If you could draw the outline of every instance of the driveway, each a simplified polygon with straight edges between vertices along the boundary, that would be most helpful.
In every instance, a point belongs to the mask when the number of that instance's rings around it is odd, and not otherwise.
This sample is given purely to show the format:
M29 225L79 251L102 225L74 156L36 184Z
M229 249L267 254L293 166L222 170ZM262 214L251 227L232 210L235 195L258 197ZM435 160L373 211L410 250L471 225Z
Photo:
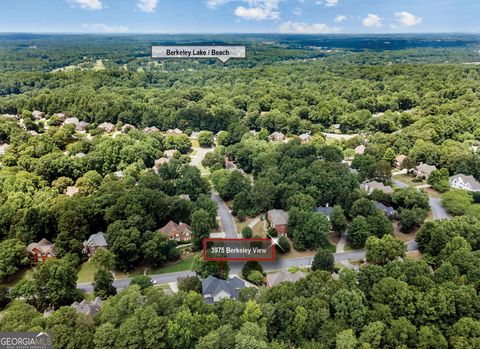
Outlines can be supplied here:
M199 167L206 154L214 151L215 149L214 147L210 148L194 147L193 150L196 151L195 155L192 157L191 164L193 166Z
M438 198L436 198L429 194L429 204L431 208L434 220L448 219L452 219L451 215L447 212L441 203L441 200ZM400 188L405 188L409 187L408 185L395 178L392 178L392 182L397 186ZM422 188L416 188L418 189L416 190L420 189Z
M218 214L220 218L221 222L221 228L224 233L225 231L225 238L238 238L237 229L232 215L229 209L223 200L219 196L217 193L212 193L211 197L213 201L217 204L218 210Z

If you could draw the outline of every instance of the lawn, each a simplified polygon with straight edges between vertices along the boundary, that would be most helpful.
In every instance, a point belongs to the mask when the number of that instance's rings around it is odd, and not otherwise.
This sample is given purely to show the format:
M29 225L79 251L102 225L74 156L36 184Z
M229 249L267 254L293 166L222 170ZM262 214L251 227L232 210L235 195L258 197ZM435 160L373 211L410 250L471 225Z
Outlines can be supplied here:
M416 182L413 180L417 178L410 176L412 175L405 174L401 174L393 177L393 178L398 180L410 186L414 187L426 184L427 183L423 181L419 182Z
M266 238L266 231L264 228L265 222L261 220L256 224L254 225L252 229L253 233L253 236L259 236L263 238Z
M81 266L78 272L78 283L84 283L93 282L94 274L97 270L96 266L90 261L88 261L81 265Z
M24 279L29 279L31 278L33 273L33 269L29 268L26 268L19 271L14 275L12 277L5 281L0 283L0 286L7 287L13 287L19 282Z
M192 269L193 263L195 256L195 254L191 254L180 261L163 266L153 270L149 270L147 273L150 275L152 275L168 273L184 271L187 271Z

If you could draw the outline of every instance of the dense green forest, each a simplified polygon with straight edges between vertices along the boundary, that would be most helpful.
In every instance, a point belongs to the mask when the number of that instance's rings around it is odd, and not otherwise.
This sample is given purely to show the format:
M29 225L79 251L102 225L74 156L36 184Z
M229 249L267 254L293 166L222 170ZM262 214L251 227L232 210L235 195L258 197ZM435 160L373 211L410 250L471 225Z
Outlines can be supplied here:
M0 144L5 153L0 155L0 280L10 287L0 287L0 331L46 331L54 334L56 348L209 348L213 349L286 348L480 348L480 195L448 190L448 176L462 173L480 180L480 158L475 149L480 143L480 69L479 36L296 36L292 35L200 36L67 36L0 35ZM182 280L179 293L171 295L138 276L130 287L117 293L110 270L127 273L142 265L157 268L180 258L177 243L156 232L170 220L190 224L193 232L192 250L199 251L202 239L218 227L216 203L209 197L213 189L228 203L237 219L256 216L275 208L289 211L289 240L282 241L286 250L319 251L305 279L272 287L244 288L238 300L225 299L213 305L204 303L198 278ZM390 193L360 191L360 183L374 180L391 186L396 156L406 155L401 169L410 170L423 162L437 167L427 182L441 198L452 220L433 220L430 216L431 192L401 187ZM153 61L149 56L150 44L179 43L247 44L249 56L245 61ZM94 254L95 273L94 294L105 302L95 318L81 315L68 305L92 296L77 289L77 270L86 260L82 242L99 231L106 232L110 250ZM366 260L358 270L338 269L329 250L329 235L346 233L350 248L367 248ZM32 264L25 247L44 238L56 243L57 257L37 266L30 277L11 284L13 279ZM201 131L199 145L216 145L201 163L211 176L189 162L195 151L190 134ZM225 278L229 267L196 259L194 269L201 277L210 274ZM409 259L404 244L392 237L394 230L415 237L422 258ZM316 206L333 206L331 219L313 212ZM394 219L386 216L376 203L392 206L397 213ZM281 131L288 140L275 143L268 135ZM83 123L83 129L64 121L67 117ZM163 132L176 127L184 132L178 135ZM226 159L234 162L238 170L227 169ZM174 153L158 166L169 149ZM310 137L308 142L301 141L300 134Z

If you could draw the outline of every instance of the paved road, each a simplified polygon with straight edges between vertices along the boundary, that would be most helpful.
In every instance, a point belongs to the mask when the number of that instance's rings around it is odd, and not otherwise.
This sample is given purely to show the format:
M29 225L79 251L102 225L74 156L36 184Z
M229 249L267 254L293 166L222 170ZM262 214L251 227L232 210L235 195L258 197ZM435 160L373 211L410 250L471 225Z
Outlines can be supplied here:
M193 156L191 161L191 165L198 167L200 166L202 161L207 153L212 152L213 152L215 148L211 148L193 147L195 148L191 148L196 151L195 155Z
M452 219L451 215L447 212L441 203L440 199L436 198L431 195L429 195L429 203L432 211L433 217L435 220L446 219ZM394 178L392 178L393 183L399 187L400 188L405 188L409 187L408 185ZM421 188L416 188L419 189Z
M429 203L432 210L433 217L435 220L446 219L452 219L451 215L447 212L441 203L440 199L430 196L429 199Z
M218 208L218 214L220 218L221 222L221 228L227 238L238 238L237 229L232 215L229 209L223 200L219 197L217 193L212 193L211 197L213 201L217 204Z

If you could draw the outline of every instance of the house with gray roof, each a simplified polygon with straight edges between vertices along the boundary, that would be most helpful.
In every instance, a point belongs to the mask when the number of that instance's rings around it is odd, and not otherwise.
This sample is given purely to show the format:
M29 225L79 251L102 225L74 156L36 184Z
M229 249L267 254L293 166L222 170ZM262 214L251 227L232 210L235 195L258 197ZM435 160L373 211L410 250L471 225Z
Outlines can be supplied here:
M83 242L84 250L84 254L85 252L88 256L92 256L95 253L98 248L107 248L108 246L106 239L106 235L102 232L97 232L99 233L93 234L87 239L87 240Z
M479 192L480 190L480 184L473 176L469 176L462 174L458 174L449 178L449 184L451 188L456 189L465 190L471 192Z
M88 316L93 317L101 310L102 304L102 300L98 297L96 297L94 301L83 300L80 302L75 302L70 306L74 309L79 313L82 313Z
M387 206L380 202L375 201L374 203L377 209L378 209L384 212L384 214L388 217L393 217L395 213L393 207Z
M218 302L225 298L237 300L238 299L240 290L246 287L245 282L237 276L230 277L226 280L223 280L210 275L206 279L202 280L202 293L204 298L204 302L208 304L212 304Z
M269 211L268 210L267 217L269 222L271 226L272 227L276 230L279 236L283 236L287 235L288 229L288 212L287 212L283 210L273 209Z
M281 270L281 271L267 275L267 286L272 287L279 284L283 282L291 282L293 283L305 277L305 273L301 271L293 272L291 272L287 270Z
M426 163L421 163L421 164L417 166L414 170L415 175L419 178L421 178L427 180L432 172L437 169L436 166L432 165L424 164Z
M370 182L365 182L360 185L360 188L366 192L369 196L374 190L379 190L386 194L392 194L393 190L391 186L386 186L382 183L377 181L372 181Z
M330 220L331 214L332 216L333 208L334 207L325 206L327 207L319 206L314 209L314 210L317 214L318 213L322 214L327 217L328 220Z

